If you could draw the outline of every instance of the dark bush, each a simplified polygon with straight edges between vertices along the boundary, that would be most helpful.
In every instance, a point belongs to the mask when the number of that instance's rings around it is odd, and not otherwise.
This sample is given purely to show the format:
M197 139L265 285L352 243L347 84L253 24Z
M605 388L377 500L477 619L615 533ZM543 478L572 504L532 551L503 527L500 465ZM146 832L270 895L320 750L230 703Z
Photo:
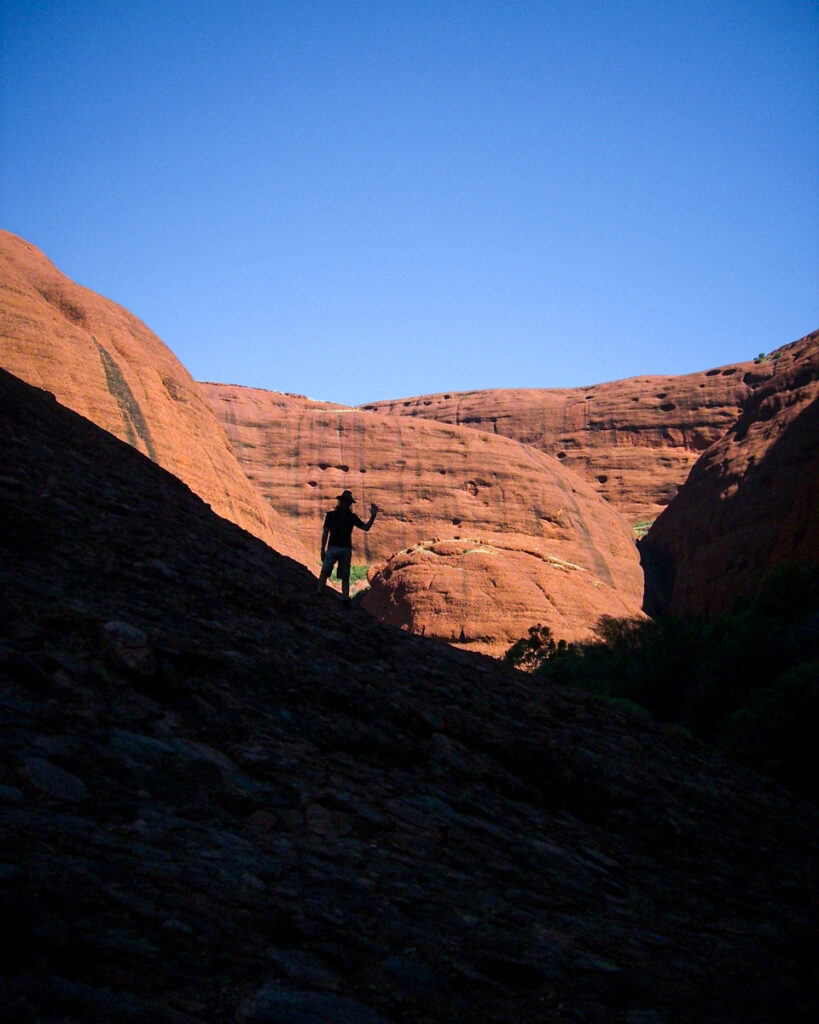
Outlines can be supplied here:
M738 601L731 610L716 618L621 620L603 617L598 624L596 642L559 648L547 627L536 626L506 654L508 661L535 672L551 684L572 686L606 698L637 703L659 721L678 723L736 759L779 780L815 801L819 792L819 747L815 740L819 723L819 569L789 566L775 571L752 600Z

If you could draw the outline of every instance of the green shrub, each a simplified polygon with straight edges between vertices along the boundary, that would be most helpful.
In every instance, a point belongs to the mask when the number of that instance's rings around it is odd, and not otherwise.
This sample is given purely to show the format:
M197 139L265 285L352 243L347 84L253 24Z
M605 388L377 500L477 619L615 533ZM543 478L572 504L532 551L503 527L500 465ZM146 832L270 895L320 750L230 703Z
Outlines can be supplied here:
M369 565L351 565L350 574L350 582L356 582L366 580L369 569ZM334 568L330 578L334 582L339 582L336 569Z

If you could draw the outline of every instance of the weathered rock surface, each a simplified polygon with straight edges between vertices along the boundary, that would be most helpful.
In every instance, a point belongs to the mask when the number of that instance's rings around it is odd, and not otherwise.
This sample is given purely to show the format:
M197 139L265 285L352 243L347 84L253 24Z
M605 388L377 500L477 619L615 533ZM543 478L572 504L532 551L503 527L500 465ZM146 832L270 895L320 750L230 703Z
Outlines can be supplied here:
M278 550L306 562L307 554L279 516L253 489L241 469L222 430L191 377L174 355L146 326L120 306L69 280L36 248L13 234L0 230L0 366L36 386L52 392L59 401L125 441L180 478L221 515L237 523Z
M567 638L587 634L602 613L638 614L642 600L643 582L632 529L591 487L551 457L506 438L408 417L383 416L258 389L206 384L204 390L251 482L287 516L305 544L318 548L324 515L344 488L351 488L363 519L372 500L381 510L370 533L355 532L355 562L371 565L385 561L396 552L414 548L415 556L401 556L401 574L395 574L383 601L372 599L371 608L415 630L458 639L468 617L484 609L492 614L468 624L483 650L501 651L521 635L521 622L530 610L534 618L523 622L522 634L536 621L561 621ZM466 557L432 569L428 548L416 548L431 539L488 538L508 534L508 542L493 545L491 557ZM373 587L382 587L395 565L372 580ZM568 564L575 568L565 571L548 568Z
M728 609L736 596L753 596L768 573L782 563L819 563L819 332L815 332L779 350L772 377L749 398L739 422L701 456L676 499L658 519L641 545L646 566L646 598L648 612L670 611L675 614L713 613Z
M431 395L367 404L363 409L387 414L429 418L506 436L551 454L583 478L635 525L651 523L675 496L697 458L735 423L746 400L773 372L774 362L747 362L682 376L646 376L572 389L506 389Z
M6 948L0 964L0 1005L9 1024L106 1021L217 1024L280 1021L529 1024L688 1024L814 1020L819 830L815 808L720 758L692 739L586 697L538 689L531 678L491 661L381 625L364 614L315 597L311 575L212 512L176 479L88 422L0 371L0 713L0 911ZM156 670L128 657L152 649Z
M384 566L370 571L370 587L361 600L366 610L383 621L472 650L499 657L535 623L549 626L555 639L571 642L592 638L594 625L603 614L619 618L639 616L639 598L607 585L594 570L552 555L549 544L515 534L490 534L482 538L423 542L392 556Z

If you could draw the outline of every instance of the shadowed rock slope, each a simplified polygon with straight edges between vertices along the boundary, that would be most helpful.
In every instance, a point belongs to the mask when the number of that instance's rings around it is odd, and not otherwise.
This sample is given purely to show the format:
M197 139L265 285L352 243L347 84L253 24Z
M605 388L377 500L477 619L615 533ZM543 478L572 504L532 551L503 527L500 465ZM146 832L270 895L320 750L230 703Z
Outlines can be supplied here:
M735 423L747 398L774 373L774 361L740 363L682 376L643 376L575 389L505 389L430 395L369 404L361 408L386 414L429 418L510 437L552 455L583 478L635 525L650 523L669 504L700 454Z
M431 643L314 596L310 574L212 512L179 481L123 444L23 383L0 371L0 816L0 911L7 948L0 964L0 1000L7 1022L173 1022L178 1024L514 1022L598 1022L602 1024L804 1021L815 1019L817 824L815 809L715 756L692 739L585 697L534 687L532 679L477 656Z
M646 610L651 613L712 614L727 610L735 597L755 595L765 576L781 563L819 564L819 331L779 350L774 375L750 397L738 422L699 459L676 499L656 522L641 545L646 571Z
M259 389L208 384L203 388L251 482L287 516L305 544L318 548L324 514L344 487L352 489L364 518L371 500L380 506L379 518L370 534L355 532L355 562L371 565L385 561L400 551L400 574L392 563L371 579L373 594L367 597L373 612L407 628L501 653L535 621L554 622L560 636L572 640L587 636L601 614L638 615L644 583L631 527L590 486L551 457L506 438L406 417L384 416ZM480 549L487 557L460 557ZM436 541L447 541L445 560Z
M66 278L38 249L14 235L0 230L0 366L36 386L52 392L60 402L125 441L183 480L221 515L232 520L278 550L307 563L307 553L272 508L257 494L243 473L222 430L191 377L174 355L148 328L125 309Z

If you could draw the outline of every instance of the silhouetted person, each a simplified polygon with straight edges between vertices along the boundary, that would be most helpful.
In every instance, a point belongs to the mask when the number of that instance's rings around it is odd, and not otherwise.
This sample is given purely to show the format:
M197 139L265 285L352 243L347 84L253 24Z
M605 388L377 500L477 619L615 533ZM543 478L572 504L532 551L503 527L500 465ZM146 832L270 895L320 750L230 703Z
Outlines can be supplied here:
M369 531L376 517L378 509L374 502L370 506L370 520L365 523L353 512L351 507L355 500L350 490L345 490L337 499L337 507L326 515L322 534L321 547L322 568L318 583L318 593L322 592L335 564L337 564L337 574L342 584L343 601L349 602L349 589L352 547L352 531L355 526L365 531Z

